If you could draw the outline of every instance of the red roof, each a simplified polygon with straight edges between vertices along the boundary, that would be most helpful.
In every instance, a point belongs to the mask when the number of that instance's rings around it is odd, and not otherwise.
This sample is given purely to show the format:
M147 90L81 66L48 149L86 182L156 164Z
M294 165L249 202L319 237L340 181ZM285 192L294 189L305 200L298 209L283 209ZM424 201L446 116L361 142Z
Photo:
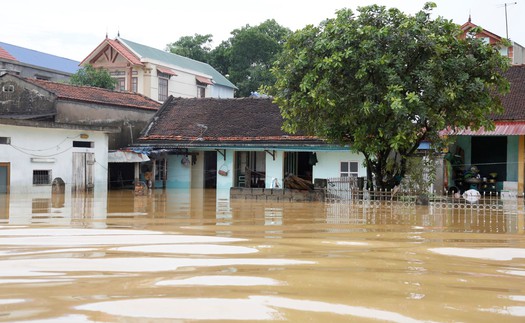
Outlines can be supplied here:
M97 58L103 54L107 47L111 47L113 49L117 52L129 62L133 65L144 65L136 55L125 46L121 44L118 40L114 40L106 38L102 42L102 43L93 50L79 65L84 65L89 58L89 63Z
M525 135L525 121L519 121L517 122L495 122L495 129L492 131L485 131L483 127L476 131L473 131L469 129L459 130L450 130L442 131L440 135L451 135L458 136L456 135L469 136L496 136L494 135L503 136L512 136Z
M0 47L0 59L7 59L17 61L17 59L13 56L6 50L4 48Z
M84 86L78 86L69 84L52 82L41 80L24 78L26 81L34 84L46 90L55 94L58 98L63 99L110 105L126 107L130 107L151 110L158 110L161 104L158 102L140 94L128 92L118 92L100 88Z
M471 22L469 18L469 21L462 25L460 28L466 33L470 30L479 26ZM496 40L497 41L501 41L502 39L502 37L491 32L487 30L486 31L484 28L482 33Z
M177 76L177 73L174 71L172 69L160 66L157 66L157 70L162 73L170 75Z

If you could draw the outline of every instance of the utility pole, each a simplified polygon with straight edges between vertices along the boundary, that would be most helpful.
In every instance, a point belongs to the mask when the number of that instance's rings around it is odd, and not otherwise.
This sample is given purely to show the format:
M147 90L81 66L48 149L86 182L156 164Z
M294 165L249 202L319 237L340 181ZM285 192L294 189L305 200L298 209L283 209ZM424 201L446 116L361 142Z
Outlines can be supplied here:
M508 25L507 10L507 6L514 5L518 4L516 3L518 2L511 2L509 3L505 3L499 7L503 7L504 5L505 11L505 15L506 31L506 38L509 39L508 29Z

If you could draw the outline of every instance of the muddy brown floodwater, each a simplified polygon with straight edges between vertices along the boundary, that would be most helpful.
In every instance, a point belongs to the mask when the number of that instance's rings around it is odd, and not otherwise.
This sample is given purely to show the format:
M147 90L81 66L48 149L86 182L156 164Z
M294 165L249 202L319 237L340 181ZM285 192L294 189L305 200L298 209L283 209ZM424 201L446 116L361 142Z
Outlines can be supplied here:
M157 190L146 196L135 196L132 191L113 191L84 195L0 195L0 322L104 322L269 321L316 322L525 322L525 243L523 202L521 198L506 206L482 209L459 207L417 206L398 203L383 205L265 202L249 200L229 200L227 190Z

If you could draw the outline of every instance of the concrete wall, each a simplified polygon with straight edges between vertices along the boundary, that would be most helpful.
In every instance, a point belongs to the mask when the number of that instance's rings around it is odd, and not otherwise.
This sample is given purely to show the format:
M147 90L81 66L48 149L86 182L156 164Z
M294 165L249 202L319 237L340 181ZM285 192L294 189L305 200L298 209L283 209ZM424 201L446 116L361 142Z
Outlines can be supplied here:
M10 162L10 189L11 193L22 192L51 192L51 185L32 185L33 170L50 170L53 178L60 177L65 181L67 190L72 180L72 158L73 152L91 152L95 154L94 178L96 190L100 187L107 188L107 163L108 157L107 135L101 132L78 130L41 128L6 125L0 125L0 137L11 137L11 145L0 144L0 162ZM94 141L94 148L73 148L73 141ZM88 134L88 139L81 139L79 134Z
M54 95L32 84L27 83L17 78L10 75L5 75L0 78L0 115L47 115L56 113L55 104L56 99Z
M4 73L4 72L15 73L20 76L34 79L37 78L44 79L55 82L68 82L70 78L71 74L69 73L54 70L43 68L39 68L35 66L27 65L23 63L10 61L0 60L0 75Z
M334 151L325 151L317 152L318 163L313 167L313 179L320 179L335 178L340 177L340 162L358 162L358 177L366 177L366 169L367 168L363 167L364 156L354 153L347 149L348 150Z
M262 201L286 201L299 202L324 201L325 194L325 190L314 190L310 191L306 190L284 189L256 188L244 188L232 187L230 190L230 199L252 199Z
M58 101L56 107L58 113L55 120L58 123L65 123L80 124L100 126L112 126L121 128L121 132L109 135L109 149L114 150L128 146L137 138L140 132L145 127L157 110L152 110L133 108L126 108L115 106L107 106L69 101Z
M518 158L519 148L519 136L507 136L507 166L506 170L507 174L507 181L511 181L516 182L518 181L518 168L519 166L518 162L519 156Z

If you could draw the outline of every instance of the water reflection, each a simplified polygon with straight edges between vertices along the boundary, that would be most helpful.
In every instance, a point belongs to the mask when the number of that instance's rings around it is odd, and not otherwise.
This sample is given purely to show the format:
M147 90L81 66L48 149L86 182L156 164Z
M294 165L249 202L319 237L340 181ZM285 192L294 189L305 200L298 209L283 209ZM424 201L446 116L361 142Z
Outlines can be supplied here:
M422 207L411 205L364 205L230 200L228 190L154 190L150 194L137 196L131 191L94 192L86 195L65 193L61 196L47 196L43 194L5 195L1 205L6 211L0 226L0 321L19 322L162 322L178 320L202 320L247 321L270 320L333 322L362 321L417 322L491 322L496 321L523 322L525 299L525 241L522 200L493 209Z
M202 190L177 189L173 190L154 190L144 195L136 195L131 191L122 190L85 193L58 193L47 195L42 193L26 195L0 195L0 210L5 209L3 220L10 224L49 223L62 224L87 220L92 224L91 220L156 218L157 219L186 219L188 224L202 221L222 226L232 225L236 222L270 226L280 226L284 224L285 214L297 207L297 203L288 204L237 200L229 200L229 190ZM523 214L522 202L518 203L518 199L503 201L503 205L496 208L454 207L444 207L440 204L423 207L407 204L390 204L380 207L376 205L333 203L308 203L312 206L305 217L319 219L324 214L323 223L337 225L375 225L384 227L391 225L407 225L425 228L437 228L455 232L510 233L523 232L524 220L517 214ZM279 234L279 230L271 229L269 233Z

